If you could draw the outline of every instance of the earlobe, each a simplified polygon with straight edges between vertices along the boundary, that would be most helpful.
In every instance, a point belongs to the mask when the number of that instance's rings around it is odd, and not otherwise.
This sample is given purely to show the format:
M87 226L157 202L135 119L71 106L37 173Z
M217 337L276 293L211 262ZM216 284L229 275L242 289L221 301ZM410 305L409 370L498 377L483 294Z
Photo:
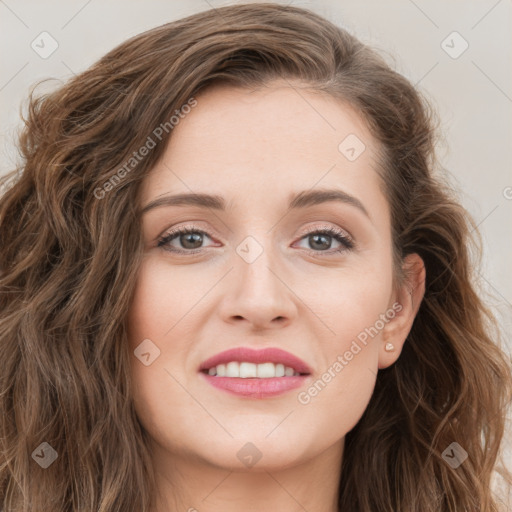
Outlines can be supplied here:
M395 293L395 304L398 303L401 308L394 308L397 312L395 316L384 328L382 342L379 348L379 354L378 369L386 368L395 363L399 356L403 346L410 331L424 295L426 274L424 262L418 254L410 254L404 260L402 268L404 277Z

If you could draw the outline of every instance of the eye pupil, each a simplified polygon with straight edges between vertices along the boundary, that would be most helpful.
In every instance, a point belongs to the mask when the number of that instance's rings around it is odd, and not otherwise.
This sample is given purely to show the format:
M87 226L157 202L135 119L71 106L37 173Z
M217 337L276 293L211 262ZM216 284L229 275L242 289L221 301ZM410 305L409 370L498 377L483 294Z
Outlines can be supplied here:
M185 233L187 234L182 234L180 237L180 243L181 243L183 247L191 249L200 248L202 243L202 235L197 233ZM192 244L192 247L188 246L189 240Z
M310 244L312 240L313 241L311 245L315 248L318 249L323 250L328 249L330 245L329 241L325 242L326 239L330 239L331 237L327 235L321 234L315 234L317 235L312 235L309 237L310 241ZM319 240L322 240L322 238L324 242L322 248L322 244L320 241L320 247L316 246Z

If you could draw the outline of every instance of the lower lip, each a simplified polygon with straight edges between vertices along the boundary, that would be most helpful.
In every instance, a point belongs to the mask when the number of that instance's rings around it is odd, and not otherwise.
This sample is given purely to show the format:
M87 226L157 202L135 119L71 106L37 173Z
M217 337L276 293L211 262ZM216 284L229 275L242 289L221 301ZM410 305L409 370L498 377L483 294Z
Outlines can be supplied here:
M256 378L241 378L219 377L214 376L201 372L201 375L213 386L238 396L242 396L252 398L265 398L279 395L302 386L309 375L267 378L266 379Z

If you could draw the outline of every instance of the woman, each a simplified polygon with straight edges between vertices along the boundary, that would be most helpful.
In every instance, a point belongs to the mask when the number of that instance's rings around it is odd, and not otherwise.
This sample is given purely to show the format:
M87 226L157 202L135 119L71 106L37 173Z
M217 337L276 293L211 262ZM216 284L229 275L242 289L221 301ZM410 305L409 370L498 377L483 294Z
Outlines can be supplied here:
M25 164L0 200L1 269L1 439L0 492L4 510L70 511L259 510L360 511L497 511L502 501L491 492L512 387L509 363L492 328L492 317L474 290L469 245L474 224L435 174L433 112L410 83L351 35L308 10L269 3L217 8L150 30L124 43L54 93L33 99L20 143Z

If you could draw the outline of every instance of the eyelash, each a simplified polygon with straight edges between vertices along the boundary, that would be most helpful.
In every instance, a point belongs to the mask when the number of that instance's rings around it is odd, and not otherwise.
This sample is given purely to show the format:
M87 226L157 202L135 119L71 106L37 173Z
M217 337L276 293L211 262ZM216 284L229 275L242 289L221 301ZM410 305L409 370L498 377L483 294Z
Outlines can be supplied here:
M303 235L299 240L315 234L321 234L330 236L343 245L337 249L333 250L321 251L309 249L305 249L309 254L316 257L323 254L331 255L338 254L344 251L354 250L355 244L351 238L343 231L337 228L331 227L326 228L315 229ZM204 248L184 250L166 247L171 241L179 235L185 234L198 233L212 238L208 233L193 226L186 226L188 227L179 228L168 233L158 239L157 247L176 254L195 254L202 251Z

